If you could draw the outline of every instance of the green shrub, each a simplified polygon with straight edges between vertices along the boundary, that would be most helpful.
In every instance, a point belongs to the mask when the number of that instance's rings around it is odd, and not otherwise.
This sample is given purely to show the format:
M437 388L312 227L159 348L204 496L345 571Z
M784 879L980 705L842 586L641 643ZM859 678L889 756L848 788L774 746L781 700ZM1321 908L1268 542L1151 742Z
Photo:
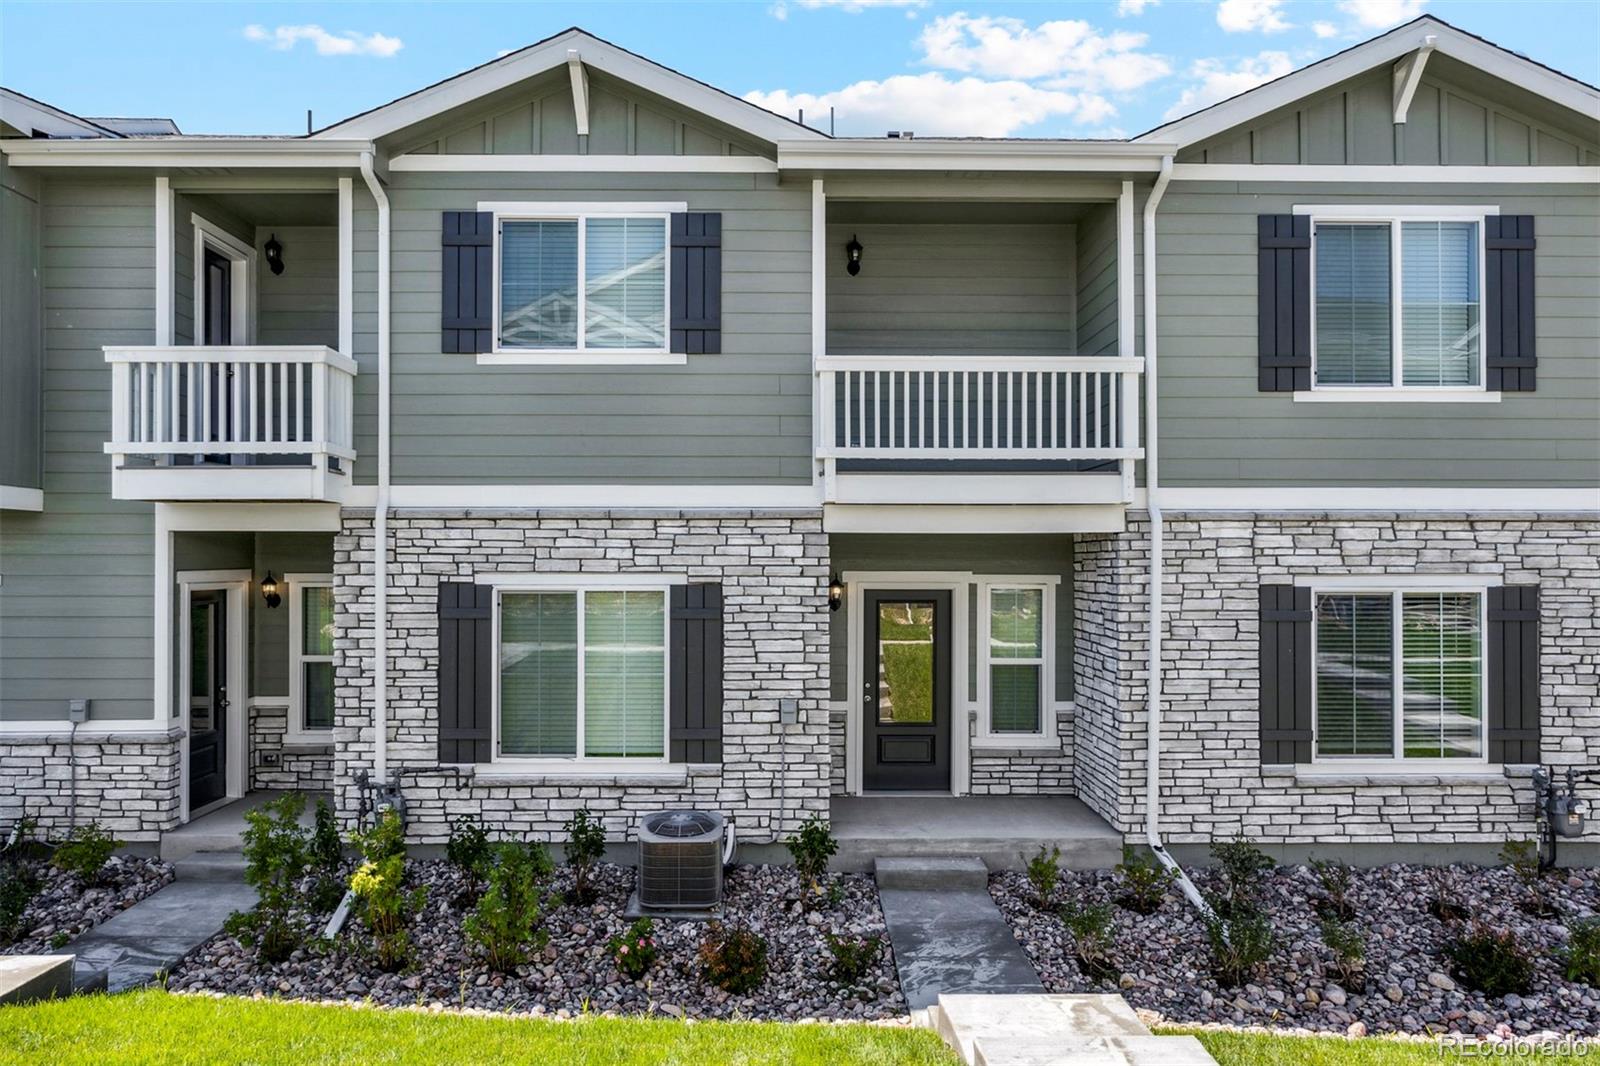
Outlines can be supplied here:
M767 974L767 944L765 938L751 930L740 927L729 927L720 922L709 922L698 954L704 979L723 990L736 995L751 992L761 985Z
M1526 912L1539 917L1552 917L1560 913L1545 893L1545 871L1540 861L1538 844L1532 840L1506 841L1500 852L1500 860L1511 868L1523 886L1526 894L1521 905Z
M232 916L226 929L248 946L253 944L264 961L281 962L300 946L303 935L293 915L301 899L298 885L312 859L307 831L298 822L304 807L304 796L294 792L274 798L245 814L246 827L242 836L246 866L245 881L257 890L258 904L251 912Z
M1569 939L1562 956L1565 975L1569 980L1600 989L1600 918L1587 918L1574 921L1569 926Z
M397 856L404 859L406 852L403 822L398 812L392 808L384 808L378 815L372 827L364 831L358 831L352 835L353 842L367 862L379 863L386 859Z
M1029 857L1025 854L1018 856L1025 861L1027 878L1035 892L1035 905L1042 909L1049 908L1060 882L1060 850L1058 846L1048 851L1045 845L1041 845L1036 855Z
M325 800L318 798L309 846L309 860L315 877L308 898L311 910L324 914L335 909L343 897L346 887L342 873L343 860L342 843L334 814Z
M1061 906L1059 913L1066 928L1073 940L1076 957L1081 970L1096 981L1115 975L1116 970L1111 957L1113 943L1112 926L1112 908L1107 904L1078 905L1067 903Z
M1123 887L1117 902L1125 908L1139 914L1148 916L1158 911L1175 879L1175 874L1153 857L1130 846L1123 848L1123 861L1113 869Z
M1212 899L1213 908L1221 917L1230 917L1235 914L1254 915L1259 901L1262 876L1273 868L1274 863L1242 834L1232 840L1213 842L1209 851L1217 863L1223 884L1221 893Z
M19 938L25 931L22 920L25 911L42 887L42 881L31 866L18 862L0 863L0 945L8 944Z
M1321 921L1320 928L1321 937L1333 956L1335 969L1339 975L1343 986L1350 990L1359 992L1365 986L1365 937L1359 926L1352 921L1347 921L1335 916L1327 916Z
M490 968L507 973L527 961L532 950L542 946L546 935L541 928L542 908L540 877L534 855L543 853L516 843L506 842L492 846L487 876L487 886L473 910L463 921L467 937L481 948Z
M826 974L831 983L840 988L856 988L862 985L881 956L884 948L882 937L876 935L854 936L840 936L826 930L823 934L831 958Z
M579 904L591 903L594 894L590 881L593 865L603 858L606 844L606 832L602 822L592 817L587 808L578 810L566 824L567 841L564 847L565 856L574 873L574 886L572 892L572 901Z
M812 897L822 894L829 861L839 848L826 820L814 814L805 820L797 833L786 838L785 845L789 851L806 890L802 895L808 907Z
M1324 895L1314 904L1322 917L1347 922L1355 917L1355 909L1349 898L1354 882L1354 875L1350 866L1340 861L1312 859L1311 865Z
M654 923L650 917L640 917L621 935L612 937L608 943L608 948L621 974L633 980L637 980L646 974L657 958L657 946L653 935Z
M1205 919L1206 934L1212 957L1213 972L1222 984L1232 987L1246 983L1269 956L1274 941L1268 919L1252 906L1236 904L1231 911L1224 913L1219 905L1225 901L1214 896L1207 897L1214 913Z
M105 865L120 843L94 821L75 829L68 838L58 845L51 862L58 869L75 877L87 884L99 883Z
M421 887L408 891L404 888L406 854L403 823L397 811L386 808L369 831L355 834L355 840L365 859L350 879L350 889L357 899L363 919L373 935L378 965L385 970L398 970L407 963L410 953L409 935L406 926L414 912L421 908L426 898L426 889Z
M489 839L480 821L474 816L468 815L452 821L450 833L446 846L445 858L463 874L468 882L466 896L468 900L477 896L479 881L485 874L491 862L491 847Z
M1514 933L1506 929L1494 929L1476 921L1446 946L1446 954L1451 960L1455 974L1468 986L1494 998L1512 993L1525 994L1529 992L1534 974L1534 962L1530 954L1520 943Z

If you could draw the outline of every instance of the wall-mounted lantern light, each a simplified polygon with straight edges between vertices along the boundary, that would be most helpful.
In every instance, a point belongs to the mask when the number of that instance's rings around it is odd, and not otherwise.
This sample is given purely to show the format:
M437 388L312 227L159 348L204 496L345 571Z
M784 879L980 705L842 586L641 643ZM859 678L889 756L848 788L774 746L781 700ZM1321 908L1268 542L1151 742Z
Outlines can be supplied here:
M260 590L264 600L269 608L277 608L281 602L281 598L277 581L269 569L260 586Z
M265 258L272 274L280 275L284 272L285 266L283 259L283 246L273 233L265 245L264 250Z
M851 276L856 276L860 273L863 248L857 237L853 235L851 241L846 245L847 258L846 271Z
M830 577L828 592L828 604L831 611L837 611L842 605L845 592L845 586L840 576L835 574Z

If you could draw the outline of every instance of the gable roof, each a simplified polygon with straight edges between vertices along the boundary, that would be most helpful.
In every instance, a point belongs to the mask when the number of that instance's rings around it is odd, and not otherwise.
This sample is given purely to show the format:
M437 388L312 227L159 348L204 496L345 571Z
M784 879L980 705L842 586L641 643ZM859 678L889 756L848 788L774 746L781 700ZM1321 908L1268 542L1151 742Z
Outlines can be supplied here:
M118 138L123 134L96 121L76 115L8 88L0 87L0 120L11 126L32 136L86 138Z
M314 132L310 138L362 138L374 140L475 100L483 96L567 64L569 50L577 50L581 62L767 142L799 138L827 139L826 135L573 27L553 36L412 93Z
M1600 120L1600 89L1455 27L1435 17L1424 15L1374 38L1206 108L1154 128L1135 138L1135 142L1172 142L1181 147L1199 142L1416 52L1431 35L1434 49L1583 115Z

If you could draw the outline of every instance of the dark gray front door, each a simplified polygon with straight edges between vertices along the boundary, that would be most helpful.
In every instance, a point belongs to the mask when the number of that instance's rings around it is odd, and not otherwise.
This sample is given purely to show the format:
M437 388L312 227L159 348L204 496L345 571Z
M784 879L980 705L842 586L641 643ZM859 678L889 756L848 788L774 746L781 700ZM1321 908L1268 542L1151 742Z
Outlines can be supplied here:
M951 692L950 663L951 593L947 590L867 590L863 592L863 783L866 791L947 791L950 786Z
M227 795L226 764L227 678L226 592L204 591L191 594L189 617L190 679L188 735L189 772L189 805L192 812Z

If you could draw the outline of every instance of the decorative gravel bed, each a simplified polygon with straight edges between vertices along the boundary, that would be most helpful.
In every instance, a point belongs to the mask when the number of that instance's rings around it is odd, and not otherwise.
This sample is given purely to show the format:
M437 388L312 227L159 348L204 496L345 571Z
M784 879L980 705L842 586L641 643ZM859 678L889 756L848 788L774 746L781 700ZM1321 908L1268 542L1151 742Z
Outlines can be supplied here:
M87 930L125 910L173 880L174 867L158 859L117 854L110 857L102 870L99 883L86 885L78 878L41 862L33 865L43 883L41 889L23 913L22 926L27 930L19 940L0 948L0 954L40 954L56 950Z
M1322 894L1315 873L1307 866L1283 867L1266 874L1261 897L1275 937L1272 953L1251 984L1224 988L1212 974L1204 924L1188 903L1171 891L1157 913L1145 916L1114 906L1112 959L1118 974L1099 983L1080 972L1071 938L1058 915L1036 908L1034 890L1022 874L1009 872L991 876L990 891L1050 992L1120 991L1130 1004L1169 1024L1211 1024L1334 1033L1451 1033L1491 1038L1550 1032L1593 1035L1600 1031L1600 990L1566 980L1554 952L1567 941L1565 922L1600 911L1600 870L1561 870L1549 878L1547 890L1562 916L1540 919L1523 909L1526 891L1510 868L1450 867L1455 899L1487 925L1509 929L1538 962L1531 994L1490 997L1462 986L1443 951L1454 931L1429 911L1436 889L1428 867L1397 864L1354 872L1350 901L1366 937L1366 987L1340 987L1312 902ZM1114 901L1121 889L1110 871L1064 872L1056 899L1084 904ZM1214 871L1190 872L1202 890L1218 887Z
M738 865L726 877L724 921L752 929L767 938L769 974L761 988L747 996L733 996L702 980L695 960L705 925L687 921L656 920L659 961L638 983L621 976L607 949L608 940L628 928L622 913L635 878L633 867L598 863L594 875L596 902L583 908L558 900L545 913L544 927L550 937L540 957L506 975L489 970L463 932L465 880L456 868L440 860L408 863L408 883L427 887L427 903L411 923L412 965L397 973L382 972L371 959L368 935L354 916L335 940L298 950L286 963L268 965L226 933L202 945L169 976L169 990L273 995L310 1000L370 1000L383 1005L432 1005L566 1017L581 1012L636 1014L652 1013L707 1018L876 1020L904 1017L908 1009L899 988L874 880L864 875L838 875L834 902L819 901L813 912L800 909L801 882L792 867ZM860 990L836 990L825 977L831 959L822 933L883 936L884 949ZM551 890L562 895L571 887L571 874L564 866L556 871ZM325 917L306 921L313 939Z

